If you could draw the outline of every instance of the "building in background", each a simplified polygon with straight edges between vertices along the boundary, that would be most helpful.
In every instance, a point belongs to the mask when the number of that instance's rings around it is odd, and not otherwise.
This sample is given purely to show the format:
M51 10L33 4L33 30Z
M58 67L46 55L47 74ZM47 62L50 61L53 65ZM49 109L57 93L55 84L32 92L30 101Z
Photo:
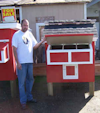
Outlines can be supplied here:
M91 2L91 0L14 0L16 1L12 0L6 1L8 0L4 0L0 1L0 6L15 6L16 10L16 17L18 22L22 22L20 21L25 18L29 20L30 24L30 28L32 29L32 32L36 38L38 42L40 41L42 37L41 30L43 29L44 23L45 21L56 20L78 20L87 19L87 8L86 4L89 2ZM37 59L41 61L37 61L39 62L44 62L40 60L42 56L40 55L41 56ZM41 52L41 49L38 50ZM40 52L39 54L41 54Z
M87 18L90 19L96 19L96 25L98 32L98 37L99 37L96 43L96 49L99 50L100 50L100 35L99 31L100 25L100 0L92 0L92 2L88 3L87 6Z

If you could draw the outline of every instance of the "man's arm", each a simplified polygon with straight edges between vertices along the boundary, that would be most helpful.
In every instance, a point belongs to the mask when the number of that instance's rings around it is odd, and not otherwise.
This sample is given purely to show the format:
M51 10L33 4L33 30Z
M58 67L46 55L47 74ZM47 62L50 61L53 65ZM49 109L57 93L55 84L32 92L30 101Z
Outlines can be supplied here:
M36 44L33 48L36 49L47 39L44 37L43 40Z
M17 49L14 45L13 47L13 51L15 59L17 63L17 68L20 69L22 68L21 64L19 63L17 53Z

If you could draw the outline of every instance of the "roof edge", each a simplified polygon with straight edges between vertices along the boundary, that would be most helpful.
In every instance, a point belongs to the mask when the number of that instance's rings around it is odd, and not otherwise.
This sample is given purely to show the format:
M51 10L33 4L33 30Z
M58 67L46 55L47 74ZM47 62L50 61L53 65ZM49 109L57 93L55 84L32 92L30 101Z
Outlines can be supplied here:
M95 4L99 2L100 2L100 0L95 0L87 4L87 8L90 7Z

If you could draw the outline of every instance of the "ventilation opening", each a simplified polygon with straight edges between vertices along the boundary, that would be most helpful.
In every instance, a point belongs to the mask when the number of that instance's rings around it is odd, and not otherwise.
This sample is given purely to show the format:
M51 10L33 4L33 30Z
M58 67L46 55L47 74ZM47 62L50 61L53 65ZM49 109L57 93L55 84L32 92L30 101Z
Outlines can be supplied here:
M77 43L79 44L72 44L64 45L66 44L62 45L51 45L51 50L56 50L63 49L61 50L65 49L63 50L72 49L89 49L89 47L90 49L89 44L83 44Z
M77 45L77 49L89 49L89 45Z
M76 45L66 45L65 44L64 49L76 49Z
M56 49L54 50L58 49L62 49L62 45L52 45L51 48L52 50Z

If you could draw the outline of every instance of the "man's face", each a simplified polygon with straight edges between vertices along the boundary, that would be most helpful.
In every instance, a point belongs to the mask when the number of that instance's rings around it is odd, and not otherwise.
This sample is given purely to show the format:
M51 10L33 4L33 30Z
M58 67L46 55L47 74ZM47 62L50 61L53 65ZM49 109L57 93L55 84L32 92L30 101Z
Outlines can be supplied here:
M25 32L28 30L29 26L29 23L26 19L24 22L23 20L22 27L22 31Z

